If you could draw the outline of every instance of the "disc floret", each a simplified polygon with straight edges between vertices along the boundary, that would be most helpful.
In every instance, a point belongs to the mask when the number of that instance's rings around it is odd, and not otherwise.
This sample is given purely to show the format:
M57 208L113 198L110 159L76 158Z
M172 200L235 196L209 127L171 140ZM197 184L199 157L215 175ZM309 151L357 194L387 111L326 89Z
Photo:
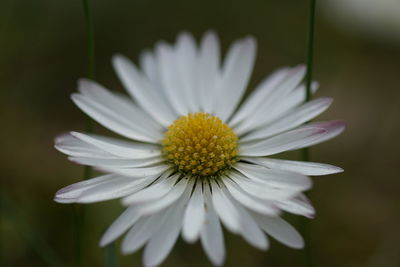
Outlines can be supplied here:
M218 176L225 170L231 167L237 161L238 147L238 138L232 129L218 118L207 113L198 112L198 113L190 113L186 116L182 116L176 120L169 126L162 143L163 145L163 151L168 160L174 165L178 171L195 176Z

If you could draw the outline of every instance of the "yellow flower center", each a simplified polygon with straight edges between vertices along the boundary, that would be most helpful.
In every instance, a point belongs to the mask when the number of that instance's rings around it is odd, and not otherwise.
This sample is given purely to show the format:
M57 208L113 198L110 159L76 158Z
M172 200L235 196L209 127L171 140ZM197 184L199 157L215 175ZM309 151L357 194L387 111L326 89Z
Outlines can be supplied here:
M195 176L217 176L237 161L238 147L238 138L231 128L217 117L206 113L199 112L192 114L190 113L186 116L182 116L176 120L171 124L166 132L163 141L163 151L168 160L175 165L178 171Z

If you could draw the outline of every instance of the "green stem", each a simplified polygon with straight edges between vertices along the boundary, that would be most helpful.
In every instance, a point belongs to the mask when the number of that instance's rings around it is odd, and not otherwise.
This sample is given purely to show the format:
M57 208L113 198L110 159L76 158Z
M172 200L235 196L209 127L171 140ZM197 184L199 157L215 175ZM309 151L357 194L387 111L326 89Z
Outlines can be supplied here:
M104 250L104 267L117 267L118 265L118 258L117 258L115 242L113 242L105 247Z
M305 79L306 91L305 102L308 102L311 98L311 87L312 81L313 61L314 45L315 25L315 14L316 0L309 0L309 10L308 29L307 52L307 70ZM312 267L313 263L311 237L311 224L310 220L306 218L302 218L300 229L304 238L305 242L304 255L304 266L308 267ZM310 161L310 152L309 148L304 148L301 152L301 157L303 161Z
M85 224L86 210L84 206L75 206L74 209L73 215L75 234L75 267L81 267L85 266L84 252L85 244L85 237L84 232ZM87 78L94 80L95 78L95 48L94 29L89 2L89 0L82 0L85 23L86 32L87 38L87 54L88 58L87 63ZM93 122L88 116L86 119L86 131L89 133L93 132ZM92 175L92 168L86 165L83 172L85 180L90 178Z
M90 79L95 79L95 44L94 31L94 27L92 18L89 4L89 0L83 0L83 6L85 21L86 30L87 38L87 46L88 60L88 64L87 77Z

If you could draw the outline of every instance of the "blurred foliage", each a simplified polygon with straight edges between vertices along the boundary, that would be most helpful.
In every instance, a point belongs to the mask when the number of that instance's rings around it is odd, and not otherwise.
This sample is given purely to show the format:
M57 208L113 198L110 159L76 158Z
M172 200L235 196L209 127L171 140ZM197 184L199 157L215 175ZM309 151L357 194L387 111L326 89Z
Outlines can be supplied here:
M85 75L86 66L85 37L81 2L77 0L57 1L1 0L0 6L0 112L3 126L0 132L1 148L1 260L4 266L73 266L74 255L73 238L72 205L56 204L52 199L55 192L62 187L82 179L83 168L70 163L53 148L53 138L64 131L84 129L84 116L71 102L69 96L75 89L77 79ZM398 171L400 91L398 79L399 75L400 47L363 38L339 31L318 13L315 62L315 76L321 85L318 96L333 96L336 102L320 119L342 119L348 121L348 129L341 137L311 149L312 160L334 164L345 168L344 174L316 178L311 198L317 210L317 216L312 222L313 244L317 266L384 267L398 266L400 259L399 205L400 201ZM136 61L141 51L159 40L173 41L178 32L185 30L192 32L198 38L208 29L215 29L221 37L224 51L233 40L251 34L257 38L259 48L257 61L250 89L275 68L286 65L294 65L305 61L307 1L281 0L224 1L198 0L187 1L131 0L92 1L95 24L98 81L112 89L123 90L110 65L111 55L121 52ZM255 250L237 236L226 234L227 256L226 266L299 266L301 252L287 248L274 241L268 253ZM85 249L88 266L103 266L104 254L97 244L102 232L122 210L118 200L87 206ZM179 241L163 266L210 266L199 244L189 245ZM141 266L141 253L123 256L118 254L120 266ZM291 222L296 226L298 219L290 217ZM295 152L287 157L299 157Z

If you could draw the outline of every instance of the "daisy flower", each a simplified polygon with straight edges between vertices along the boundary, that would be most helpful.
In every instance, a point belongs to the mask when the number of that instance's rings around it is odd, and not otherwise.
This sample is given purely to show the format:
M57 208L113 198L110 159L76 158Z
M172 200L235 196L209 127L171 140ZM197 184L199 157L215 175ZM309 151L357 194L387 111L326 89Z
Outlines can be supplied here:
M92 134L73 132L59 136L56 140L56 148L69 156L70 161L94 167L107 174L64 187L55 194L55 201L62 203L90 203L120 198L126 209L104 233L99 245L105 246L127 232L122 242L122 253L132 253L144 246L143 261L145 266L157 266L168 256L179 235L188 243L200 242L213 265L223 265L225 250L222 225L258 249L267 250L269 246L267 235L292 248L303 248L304 241L297 231L280 217L282 211L313 218L315 211L303 192L311 188L312 182L308 176L324 175L342 172L341 168L326 164L276 159L273 155L314 145L335 137L344 130L344 122L337 121L306 123L326 110L332 102L332 98L319 98L303 104L305 89L302 83L305 73L305 66L282 68L270 75L255 88L249 97L242 101L255 62L256 42L251 36L232 43L222 63L218 38L214 32L206 32L198 46L191 34L181 33L173 45L163 42L156 43L154 50L143 52L140 57L140 69L122 55L116 55L112 61L115 70L130 97L111 91L92 81L85 79L79 80L78 93L72 94L72 100L84 112L100 124L123 137L119 139ZM314 82L313 91L318 88Z

